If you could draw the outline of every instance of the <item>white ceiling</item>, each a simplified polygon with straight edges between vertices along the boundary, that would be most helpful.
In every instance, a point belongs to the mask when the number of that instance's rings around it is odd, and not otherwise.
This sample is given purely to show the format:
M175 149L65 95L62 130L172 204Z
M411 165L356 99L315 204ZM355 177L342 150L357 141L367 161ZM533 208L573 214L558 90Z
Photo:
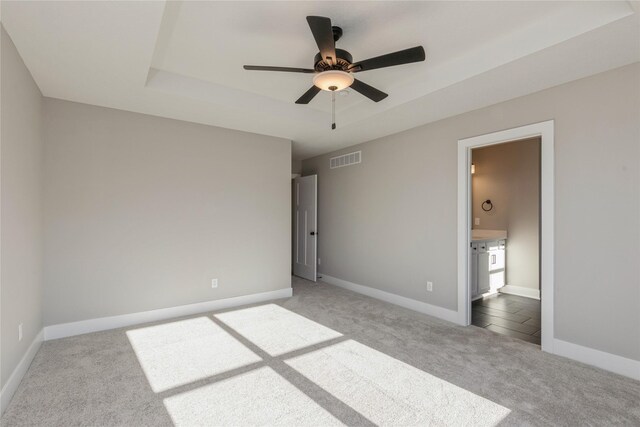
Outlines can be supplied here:
M294 141L294 158L305 158L486 106L640 60L640 25L638 2L616 1L592 2L244 2L116 2L2 1L1 20L45 96L282 137ZM273 65L311 68L317 49L304 17L308 15L327 16L345 32L337 47L350 51L357 60L423 44L428 57L425 62L360 73L357 78L390 94L388 98L376 104L353 91L337 98L337 131L330 131L330 94L321 92L309 105L297 105L293 102L312 85L310 74L243 71L242 64Z

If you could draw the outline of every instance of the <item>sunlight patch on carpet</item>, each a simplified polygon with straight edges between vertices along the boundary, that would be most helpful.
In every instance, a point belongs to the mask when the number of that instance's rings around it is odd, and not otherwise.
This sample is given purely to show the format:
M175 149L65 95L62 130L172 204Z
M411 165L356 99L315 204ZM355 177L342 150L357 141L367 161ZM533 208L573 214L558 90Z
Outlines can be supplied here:
M127 336L144 371L152 390L157 393L263 360L247 348L207 317L199 317L127 331Z
M495 426L509 414L510 410L475 394L355 341L349 340L290 359L286 363L331 394L378 425L443 425L458 426L463 425L486 426Z
M215 315L215 317L233 329L272 356L276 356L342 336L342 334L275 304L269 304L254 307L231 311Z
M238 426L261 425L304 426L326 426L343 425L337 419L306 395L270 368L264 367L238 376L182 393L164 399L164 404L175 426Z

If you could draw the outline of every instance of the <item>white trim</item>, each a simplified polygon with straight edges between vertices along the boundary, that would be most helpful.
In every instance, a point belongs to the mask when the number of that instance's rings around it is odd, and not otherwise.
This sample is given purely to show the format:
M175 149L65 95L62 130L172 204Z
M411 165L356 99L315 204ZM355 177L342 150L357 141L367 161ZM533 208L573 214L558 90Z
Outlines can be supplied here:
M540 290L531 288L523 287L512 285L503 285L498 292L507 294L514 295L540 300Z
M469 247L471 224L471 178L470 169L472 148L531 138L537 136L541 137L541 261L541 308L542 350L553 353L554 337L554 200L554 120L543 122L464 139L458 140L458 279L458 316L457 323L466 327L470 322L469 274L470 266Z
M555 338L554 345L555 354L562 356L587 364L637 380L640 380L640 361L638 361L598 350L568 342Z
M241 296L179 306L128 314L92 319L69 323L46 326L44 330L44 339L49 340L123 327L196 314L277 299L288 298L292 296L292 287L277 290Z
M452 310L437 306L384 291L333 277L320 273L321 281L336 286L358 293L403 307L422 313L445 320L450 322L457 323L458 317L458 313Z
M44 334L42 329L36 336L32 342L24 355L16 367L11 374L9 378L0 392L0 416L2 415L9 404L13 396L42 344Z

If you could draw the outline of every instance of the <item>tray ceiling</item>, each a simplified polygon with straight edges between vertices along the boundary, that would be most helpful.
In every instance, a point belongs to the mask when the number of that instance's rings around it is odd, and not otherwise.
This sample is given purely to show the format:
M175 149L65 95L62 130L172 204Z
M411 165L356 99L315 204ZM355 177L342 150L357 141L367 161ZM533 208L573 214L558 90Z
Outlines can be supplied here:
M45 96L287 138L294 142L294 157L305 158L472 110L640 60L640 25L637 2L618 1L588 2L203 2L192 1L154 2L30 2L2 1L1 20ZM321 92L309 105L297 105L293 102L311 86L312 75L243 71L243 64L273 65L311 68L317 49L304 17L308 15L327 16L345 31L337 46L350 52L357 60L423 44L428 58L425 62L360 73L357 78L388 93L390 97L376 104L351 90L337 97L337 131L330 131L330 94Z

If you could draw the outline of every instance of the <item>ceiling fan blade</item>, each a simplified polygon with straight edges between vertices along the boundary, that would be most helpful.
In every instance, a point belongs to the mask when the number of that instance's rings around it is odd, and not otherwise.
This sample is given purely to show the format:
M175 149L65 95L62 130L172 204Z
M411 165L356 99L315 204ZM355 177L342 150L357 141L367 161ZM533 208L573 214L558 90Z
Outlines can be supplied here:
M335 42L330 18L325 17L315 16L308 16L306 18L312 33L317 44L323 59L332 64L336 64Z
M356 91L367 97L375 102L379 102L389 95L359 80L355 79L350 87Z
M268 71L290 72L299 73L314 73L317 71L311 69L288 67L264 66L244 65L243 69L247 70Z
M354 63L349 66L349 71L354 72L366 71L381 68L417 62L424 61L426 56L424 49L422 46L415 47L376 57Z
M302 95L295 103L298 104L307 104L322 90L316 86L312 86L309 90Z

